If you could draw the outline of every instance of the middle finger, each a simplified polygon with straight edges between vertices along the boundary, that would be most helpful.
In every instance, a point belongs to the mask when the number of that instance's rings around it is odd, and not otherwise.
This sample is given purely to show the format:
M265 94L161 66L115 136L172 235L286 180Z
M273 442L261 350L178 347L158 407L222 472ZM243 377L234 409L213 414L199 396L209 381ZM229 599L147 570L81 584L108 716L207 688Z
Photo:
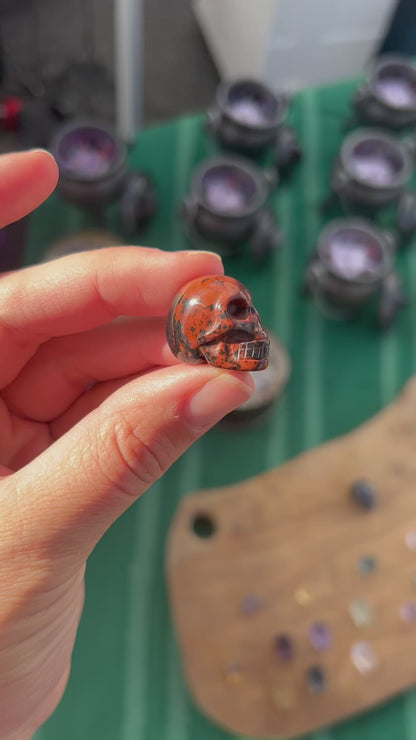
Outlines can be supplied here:
M123 318L89 331L52 339L40 346L36 353L13 382L3 390L2 396L13 413L39 421L50 421L62 413L93 383L120 378L145 371L155 366L168 365L178 362L170 351L165 338L165 318Z

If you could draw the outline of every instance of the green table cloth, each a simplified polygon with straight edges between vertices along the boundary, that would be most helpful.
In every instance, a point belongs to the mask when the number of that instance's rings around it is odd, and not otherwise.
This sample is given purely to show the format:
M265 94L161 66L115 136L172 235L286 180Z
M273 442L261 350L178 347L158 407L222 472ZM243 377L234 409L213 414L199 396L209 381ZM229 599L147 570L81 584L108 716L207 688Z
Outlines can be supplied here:
M285 245L264 267L255 266L247 251L237 258L225 260L226 271L248 286L265 325L274 331L290 351L293 367L290 385L268 421L256 430L228 432L218 426L200 441L109 530L90 558L87 570L86 603L73 656L72 670L68 688L58 709L36 736L36 740L222 740L232 737L200 714L187 692L169 613L164 573L165 537L180 498L197 489L229 484L272 468L304 450L356 427L390 401L416 369L416 250L411 248L397 259L410 302L389 333L379 334L370 309L355 323L332 323L321 316L312 301L301 298L299 289L306 258L325 219L318 207L328 192L328 174L345 132L343 126L355 80L336 86L302 92L294 100L290 116L305 153L304 160L289 180L270 197L285 235ZM130 155L131 165L147 170L156 182L159 204L158 215L139 240L143 244L171 250L188 248L177 214L195 164L215 151L215 144L205 136L202 116L187 117L140 133ZM313 735L321 740L383 740L416 738L416 693L410 692L364 715ZM87 226L86 216L62 203L55 193L36 213L31 221L25 263L35 263L51 240ZM118 229L116 208L109 215L110 228Z

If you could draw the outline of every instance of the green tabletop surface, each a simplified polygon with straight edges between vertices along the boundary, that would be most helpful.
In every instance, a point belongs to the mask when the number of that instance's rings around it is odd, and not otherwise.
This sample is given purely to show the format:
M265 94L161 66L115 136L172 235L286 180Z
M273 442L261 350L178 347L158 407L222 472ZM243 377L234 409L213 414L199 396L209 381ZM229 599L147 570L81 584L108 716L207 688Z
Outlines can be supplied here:
M89 559L86 578L86 601L73 656L71 676L66 693L55 713L36 735L36 740L224 740L232 736L204 717L194 705L186 687L168 605L164 568L166 534L180 498L198 489L231 484L271 468L313 446L353 429L390 402L416 369L416 248L398 255L398 265L409 301L391 330L383 334L376 328L373 307L369 307L355 323L337 323L323 318L312 301L302 298L299 289L306 259L327 216L319 208L328 191L328 175L345 133L344 125L356 80L334 86L300 92L293 101L290 117L304 151L304 159L288 181L281 184L270 198L285 236L284 247L263 266L256 266L246 249L237 257L225 259L226 272L238 278L250 289L265 326L277 334L290 353L293 367L290 385L269 419L255 430L228 431L218 426L192 447L138 502L110 528ZM188 190L192 170L201 159L216 152L215 144L205 134L202 115L194 115L141 132L130 154L130 166L145 169L155 181L159 205L157 216L136 243L172 250L188 248L178 217L181 200ZM314 740L413 740L416 736L416 693L411 691L365 714L314 734ZM65 205L55 193L31 218L25 264L35 263L53 240L89 225L84 213ZM109 227L120 234L116 207L109 213ZM299 558L303 540L299 531Z

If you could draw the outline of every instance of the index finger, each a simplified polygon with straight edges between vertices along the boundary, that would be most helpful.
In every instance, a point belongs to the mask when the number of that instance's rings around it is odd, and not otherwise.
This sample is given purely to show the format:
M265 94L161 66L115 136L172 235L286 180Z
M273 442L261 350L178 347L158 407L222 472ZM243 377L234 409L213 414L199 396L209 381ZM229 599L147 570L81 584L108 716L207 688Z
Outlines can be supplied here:
M9 274L0 280L0 350L2 358L0 369L0 388L11 382L41 343L53 337L81 332L106 323L119 316L162 316L166 314L177 291L188 281L200 275L224 273L221 259L215 254L207 252L168 252L144 247L114 247L69 256Z
M18 220L30 212L38 206L48 197L55 187L58 177L58 168L51 154L42 150L35 150L26 152L14 152L0 155L0 228Z

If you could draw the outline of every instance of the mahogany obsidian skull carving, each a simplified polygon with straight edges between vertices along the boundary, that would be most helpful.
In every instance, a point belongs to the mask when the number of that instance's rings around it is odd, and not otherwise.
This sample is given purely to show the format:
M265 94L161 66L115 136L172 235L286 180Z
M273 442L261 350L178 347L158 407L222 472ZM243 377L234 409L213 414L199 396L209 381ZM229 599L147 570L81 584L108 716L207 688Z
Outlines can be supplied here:
M191 281L184 286L174 299L167 318L166 333L168 343L174 355L184 362L192 364L207 363L219 367L236 370L253 371L265 369L268 364L269 338L261 326L260 319L247 289L235 279L227 276L204 276Z

